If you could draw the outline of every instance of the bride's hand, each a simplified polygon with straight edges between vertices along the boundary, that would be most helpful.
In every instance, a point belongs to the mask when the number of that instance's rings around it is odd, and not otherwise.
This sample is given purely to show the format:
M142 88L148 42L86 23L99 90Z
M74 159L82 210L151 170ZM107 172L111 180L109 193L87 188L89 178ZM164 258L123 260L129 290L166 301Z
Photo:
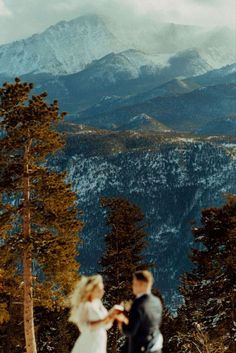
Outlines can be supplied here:
M108 318L110 320L114 320L116 318L117 314L115 311L111 311L111 309L108 313L107 319Z
M124 311L124 310L123 306L119 305L115 305L109 310L108 315L114 317L118 315Z
M115 318L114 316L109 315L104 319L104 323L107 324L109 324L114 322Z

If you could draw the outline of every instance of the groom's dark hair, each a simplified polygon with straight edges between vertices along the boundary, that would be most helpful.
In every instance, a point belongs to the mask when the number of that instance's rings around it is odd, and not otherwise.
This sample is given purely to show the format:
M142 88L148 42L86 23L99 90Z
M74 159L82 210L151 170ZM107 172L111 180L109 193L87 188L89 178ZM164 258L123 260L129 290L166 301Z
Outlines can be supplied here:
M145 282L150 285L152 286L152 285L154 281L152 273L146 270L142 270L144 271L136 271L133 276L136 280Z

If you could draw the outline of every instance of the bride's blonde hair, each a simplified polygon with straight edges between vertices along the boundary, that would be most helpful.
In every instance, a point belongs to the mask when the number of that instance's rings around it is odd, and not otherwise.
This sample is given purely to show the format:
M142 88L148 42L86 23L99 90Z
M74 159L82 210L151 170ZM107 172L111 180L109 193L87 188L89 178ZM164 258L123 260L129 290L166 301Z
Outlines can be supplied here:
M82 276L78 283L76 285L74 290L70 296L69 298L70 306L71 307L69 321L72 322L76 323L78 319L77 315L77 311L80 304L83 302L89 301L89 297L90 297L93 291L99 284L103 282L102 276L100 275L92 275L94 276L85 277L87 276Z

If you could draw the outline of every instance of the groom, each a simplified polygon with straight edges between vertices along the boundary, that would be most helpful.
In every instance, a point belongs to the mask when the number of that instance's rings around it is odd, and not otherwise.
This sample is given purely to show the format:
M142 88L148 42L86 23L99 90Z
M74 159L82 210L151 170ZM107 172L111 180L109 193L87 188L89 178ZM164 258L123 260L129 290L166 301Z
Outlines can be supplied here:
M162 311L162 305L160 299L151 294L151 290L153 283L153 275L148 271L137 271L133 276L133 280L132 284L133 292L136 297L131 308L128 319L123 315L120 316L119 323L119 328L124 335L128 337L129 348L128 353L161 353L163 338L159 329L161 321Z

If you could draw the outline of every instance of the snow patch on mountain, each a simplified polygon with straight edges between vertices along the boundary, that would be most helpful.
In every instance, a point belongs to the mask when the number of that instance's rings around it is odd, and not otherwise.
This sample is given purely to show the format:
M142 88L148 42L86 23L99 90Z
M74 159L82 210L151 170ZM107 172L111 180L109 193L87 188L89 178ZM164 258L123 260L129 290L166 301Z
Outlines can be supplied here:
M110 22L96 15L87 15L68 21L62 21L44 31L29 38L0 46L0 74L5 74L11 77L28 73L40 73L44 72L62 75L81 71L90 63L103 57L110 53L120 53L124 60L132 77L136 78L140 67L148 67L149 70L168 66L168 59L177 52L192 48L193 44L203 60L211 67L219 67L235 61L235 51L234 47L235 33L222 29L207 31L202 28L194 26L185 26L174 24L158 24L151 29L146 27L131 29L122 35L122 30L116 31ZM203 72L199 62L196 67L196 74Z
M78 194L80 207L84 210L86 227L82 233L83 245L80 250L81 260L87 271L95 272L97 268L97 262L102 253L103 245L101 234L105 234L104 216L99 205L99 196L116 196L123 195L142 207L149 225L148 231L149 237L149 243L148 258L159 266L154 271L155 278L158 282L168 304L173 307L173 295L176 291L180 274L187 265L187 253L191 246L191 220L200 216L200 208L218 203L223 192L233 192L235 188L235 174L236 168L235 161L225 149L211 143L205 143L187 139L183 139L177 143L161 145L155 151L145 150L125 152L118 152L93 156L73 154L65 157L66 165L68 172L68 180L73 186L74 191Z
M127 58L130 62L132 64L139 67L146 66L153 66L164 67L169 65L170 54L148 54L142 51L137 50L133 49L128 49L130 50L123 51L121 54Z
M89 78L97 80L101 79L107 82L114 83L120 80L129 80L138 78L143 75L149 75L157 73L162 69L169 66L170 55L167 54L163 55L150 55L140 51L132 49L128 49L119 53L111 53L98 60L92 62L87 68L85 72L89 72Z
M119 52L124 48L119 41L109 30L101 18L95 15L90 15L77 18L71 21L63 21L49 28L41 34L36 34L27 39L0 46L0 73L12 75L20 75L32 72L36 73L43 72L48 72L56 74L66 74L76 72L82 70L90 63L94 60L98 59L111 52Z

